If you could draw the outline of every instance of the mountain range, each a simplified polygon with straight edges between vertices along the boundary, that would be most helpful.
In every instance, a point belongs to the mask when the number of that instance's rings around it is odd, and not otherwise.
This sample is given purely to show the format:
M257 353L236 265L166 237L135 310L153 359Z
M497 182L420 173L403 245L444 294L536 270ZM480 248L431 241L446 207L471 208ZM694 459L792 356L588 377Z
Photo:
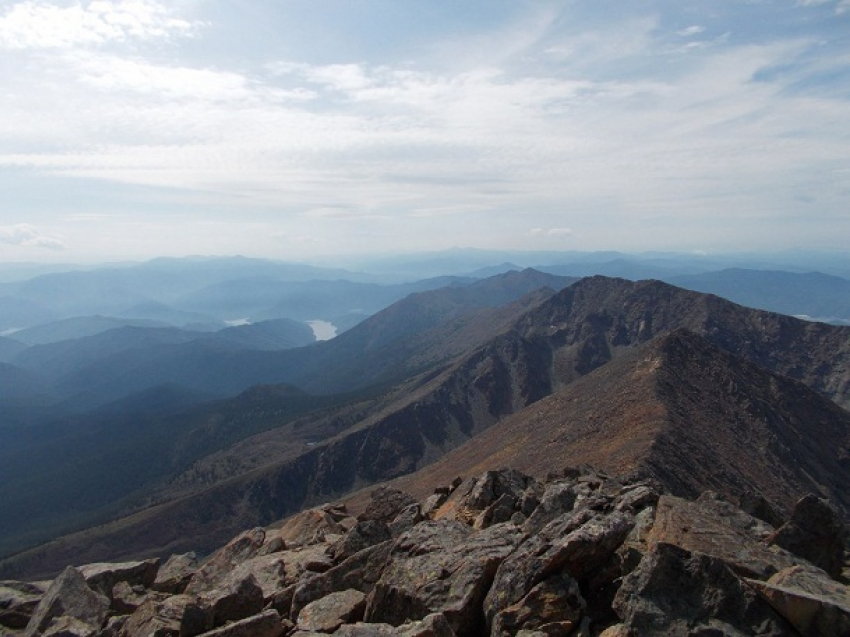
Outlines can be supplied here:
M267 525L304 507L346 496L355 502L361 489L392 479L418 497L458 476L509 464L536 476L585 463L658 481L673 494L692 497L709 488L769 517L787 516L801 494L817 492L850 520L850 329L745 307L714 295L682 289L657 280L632 281L600 276L569 279L527 270L415 293L381 310L330 341L285 349L240 349L211 336L114 353L88 367L57 373L47 389L76 399L76 417L27 427L0 455L3 477L0 504L13 514L2 531L6 554L77 528L101 524L7 558L0 566L4 576L53 573L67 563L157 555L182 550L209 551L248 526ZM86 385L101 384L97 409L80 410ZM11 360L29 360L37 354L25 349Z

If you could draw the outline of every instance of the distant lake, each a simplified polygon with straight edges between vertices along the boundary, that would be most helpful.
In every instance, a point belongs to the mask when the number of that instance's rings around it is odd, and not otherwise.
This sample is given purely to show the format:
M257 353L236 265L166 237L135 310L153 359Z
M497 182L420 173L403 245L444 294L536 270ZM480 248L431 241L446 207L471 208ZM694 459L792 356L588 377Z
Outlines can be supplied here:
M306 323L312 328L315 337L317 341L322 341L329 340L335 337L337 333L337 328L330 322L322 320L311 320Z

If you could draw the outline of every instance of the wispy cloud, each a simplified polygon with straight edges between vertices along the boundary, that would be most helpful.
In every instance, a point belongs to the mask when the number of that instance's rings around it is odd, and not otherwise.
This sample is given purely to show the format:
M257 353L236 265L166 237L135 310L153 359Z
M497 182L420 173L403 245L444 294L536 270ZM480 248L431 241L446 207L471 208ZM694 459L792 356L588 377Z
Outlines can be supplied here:
M62 250L66 247L64 243L60 238L43 234L36 228L28 224L17 224L9 226L0 226L0 243L11 245L27 247L43 248L53 250Z

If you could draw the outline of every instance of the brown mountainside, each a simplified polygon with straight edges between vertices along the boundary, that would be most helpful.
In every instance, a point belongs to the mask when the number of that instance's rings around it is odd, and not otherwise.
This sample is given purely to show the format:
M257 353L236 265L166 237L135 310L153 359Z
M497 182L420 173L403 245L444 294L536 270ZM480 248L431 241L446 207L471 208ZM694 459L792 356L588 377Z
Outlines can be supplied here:
M781 516L789 514L796 500L810 492L832 500L850 518L850 414L801 383L764 370L721 350L700 336L679 329L631 351L567 387L509 417L421 471L394 481L397 487L419 496L459 475L472 475L506 465L541 478L566 466L592 465L616 474L638 474L658 480L674 494L696 498L703 490L713 490L738 501L752 503L761 494Z

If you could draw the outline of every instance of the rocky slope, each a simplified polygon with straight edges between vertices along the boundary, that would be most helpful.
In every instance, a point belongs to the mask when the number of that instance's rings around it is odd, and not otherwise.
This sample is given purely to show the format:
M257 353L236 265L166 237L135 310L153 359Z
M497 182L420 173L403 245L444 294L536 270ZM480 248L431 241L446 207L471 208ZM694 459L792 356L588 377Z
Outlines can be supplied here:
M355 518L341 505L328 505L300 513L276 528L245 531L200 563L193 554L174 555L169 559L69 567L51 582L0 582L0 630L7 635L89 637L181 636L238 637L360 637L404 635L408 637L561 636L646 637L676 635L730 635L801 636L850 634L850 587L840 578L847 532L833 509L813 495L799 501L789 519L777 528L708 492L693 501L668 495L653 481L609 476L599 471L563 469L542 482L510 468L456 480L419 502L402 492L383 488L373 491L370 504Z

